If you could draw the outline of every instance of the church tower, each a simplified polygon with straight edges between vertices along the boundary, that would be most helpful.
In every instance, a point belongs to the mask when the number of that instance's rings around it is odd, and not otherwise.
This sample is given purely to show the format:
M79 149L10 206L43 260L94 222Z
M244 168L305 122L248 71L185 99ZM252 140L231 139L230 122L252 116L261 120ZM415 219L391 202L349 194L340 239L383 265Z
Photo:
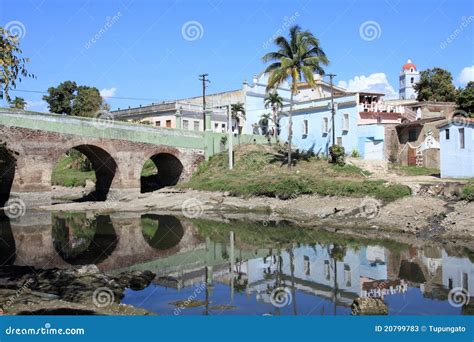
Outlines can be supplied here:
M417 94L414 88L414 85L419 82L420 78L420 74L417 70L416 65L412 63L413 62L409 59L403 66L399 78L400 83L399 94L399 99L416 99Z

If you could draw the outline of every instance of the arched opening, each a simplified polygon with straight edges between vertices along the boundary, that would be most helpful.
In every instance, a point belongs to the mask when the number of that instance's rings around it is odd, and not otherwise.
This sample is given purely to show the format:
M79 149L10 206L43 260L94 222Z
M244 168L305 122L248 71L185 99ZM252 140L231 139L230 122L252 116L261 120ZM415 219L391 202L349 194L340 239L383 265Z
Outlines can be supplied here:
M115 161L108 152L96 146L90 145L80 145L69 150L60 157L53 169L52 178L53 190L52 199L63 201L105 201L117 169L117 165Z
M3 211L0 211L0 266L13 265L15 261L16 257L16 246L15 241L11 227L10 221Z
M162 188L166 186L171 186L177 184L181 176L183 170L183 166L179 159L173 155L168 153L160 153L154 155L148 160L145 163L142 169L141 176L141 193L151 192Z
M15 173L16 164L16 160L13 154L4 144L0 143L0 207L4 207L5 203L8 201Z
M167 250L179 244L184 235L184 229L180 221L175 216L165 215L146 214L141 216L142 233L147 243L153 248L157 250Z
M99 264L110 256L115 249L118 243L118 239L112 223L108 215L101 215L88 219L85 213L58 213L53 215L53 222L52 235L54 248L64 261L74 265Z

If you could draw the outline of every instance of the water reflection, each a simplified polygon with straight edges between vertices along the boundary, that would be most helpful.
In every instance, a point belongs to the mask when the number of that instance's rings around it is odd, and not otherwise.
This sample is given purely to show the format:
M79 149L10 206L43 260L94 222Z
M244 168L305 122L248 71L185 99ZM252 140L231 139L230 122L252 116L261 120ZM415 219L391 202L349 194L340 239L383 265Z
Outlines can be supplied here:
M11 265L15 262L16 256L16 249L15 240L12 231L10 221L3 211L0 211L0 265Z
M53 246L62 259L68 263L74 265L99 264L110 256L117 246L118 240L113 226L109 216L107 215L94 216L93 218L87 218L86 213L62 213L53 215L53 223L52 230Z
M167 215L146 214L141 216L141 222L143 235L148 244L153 248L159 250L165 250L176 246L180 242L184 235L184 229L179 219L173 216Z
M292 227L285 223L263 226L256 222L232 220L219 222L178 218L169 215L125 213L111 213L107 215L97 215L89 213L41 213L41 218L33 217L11 222L5 217L0 216L0 262L4 265L27 265L39 268L64 267L81 264L97 264L101 270L115 272L126 270L149 270L156 273L157 277L149 288L139 291L128 290L124 302L162 314L176 314L176 306L169 303L179 303L191 296L195 306L178 310L180 314L243 314L304 315L350 314L350 305L356 297L381 297L388 306L390 314L467 314L472 311L472 305L458 308L449 305L447 299L450 288L462 287L474 298L474 269L471 251L464 255L461 251L438 245L411 246L387 240L377 242L356 238L346 238L340 234ZM288 289L292 301L279 308L272 304L272 292L281 288Z

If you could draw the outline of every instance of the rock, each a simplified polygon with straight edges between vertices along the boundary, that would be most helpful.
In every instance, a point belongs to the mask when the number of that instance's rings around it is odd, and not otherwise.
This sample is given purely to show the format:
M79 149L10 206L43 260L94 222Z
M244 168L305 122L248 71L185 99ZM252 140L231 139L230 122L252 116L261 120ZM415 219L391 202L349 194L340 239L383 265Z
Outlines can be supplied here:
M150 271L139 272L141 271L128 271L122 273L117 276L119 282L124 286L136 291L141 290L149 286L149 285L156 275Z
M354 315L388 315L388 308L381 298L363 297L357 297L353 302L351 306L353 316Z
M77 266L73 269L74 273L78 276L87 275L96 274L100 273L100 271L96 265L90 264L92 265Z

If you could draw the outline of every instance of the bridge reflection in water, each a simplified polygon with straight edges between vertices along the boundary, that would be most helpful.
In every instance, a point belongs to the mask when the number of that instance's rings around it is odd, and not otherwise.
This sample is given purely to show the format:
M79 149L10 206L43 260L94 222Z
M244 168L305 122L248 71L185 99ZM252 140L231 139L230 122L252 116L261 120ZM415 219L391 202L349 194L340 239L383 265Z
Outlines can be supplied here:
M201 300L205 304L180 311L180 314L211 314L227 306L230 314L348 314L353 300L357 297L372 296L384 298L391 314L455 314L472 312L472 306L454 307L447 302L449 290L456 287L463 288L474 298L474 266L472 260L457 251L448 251L437 246L424 246L416 247L398 244L372 245L361 243L334 243L337 239L314 243L303 242L289 243L271 229L260 233L266 236L263 243L242 237L253 234L236 226L235 242L231 237L232 224L192 221L167 215L152 214L114 213L97 216L91 213L43 213L25 215L20 221L10 221L3 215L0 234L0 264L5 265L27 265L39 268L64 267L94 263L102 270L114 273L124 270L149 270L158 274L151 287L139 292L128 290L123 302L161 313L174 314L176 308L168 303L192 297ZM271 292L284 288L291 294L291 302L280 308L271 305ZM289 231L295 227L276 227L282 231ZM205 289L196 294L198 288Z

